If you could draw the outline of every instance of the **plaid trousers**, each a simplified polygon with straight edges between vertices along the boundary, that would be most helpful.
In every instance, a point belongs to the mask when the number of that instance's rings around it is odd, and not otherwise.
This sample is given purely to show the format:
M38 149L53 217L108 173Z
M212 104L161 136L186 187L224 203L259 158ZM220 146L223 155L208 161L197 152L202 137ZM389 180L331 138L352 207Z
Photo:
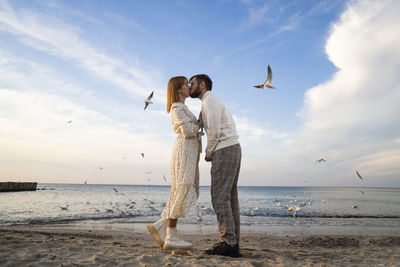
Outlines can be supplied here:
M212 156L211 177L211 195L213 208L217 216L218 225L222 240L231 245L239 244L240 234L240 214L238 196L237 186L241 162L241 148L239 143L231 146L220 149L214 152Z

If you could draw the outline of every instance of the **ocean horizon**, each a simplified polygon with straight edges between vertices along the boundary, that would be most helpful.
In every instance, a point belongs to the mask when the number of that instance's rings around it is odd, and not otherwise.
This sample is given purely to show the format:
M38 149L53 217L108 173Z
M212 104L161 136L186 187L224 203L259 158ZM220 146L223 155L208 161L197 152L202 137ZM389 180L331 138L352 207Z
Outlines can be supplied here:
M280 229L284 227L292 227L300 229L336 229L335 232L345 227L369 233L375 229L377 233L390 234L394 231L400 233L400 188L376 187L338 187L304 186L238 186L242 229L260 232L269 229ZM38 183L36 191L6 192L0 193L0 226L33 225L59 225L81 228L91 228L96 227L126 229L131 224L135 224L142 231L145 225L158 219L164 207L170 191L170 185L137 185L115 184L78 184ZM179 220L181 225L189 225L187 229L194 226L203 228L206 232L215 231L216 217L212 207L210 193L210 186L200 186L200 193L195 214Z

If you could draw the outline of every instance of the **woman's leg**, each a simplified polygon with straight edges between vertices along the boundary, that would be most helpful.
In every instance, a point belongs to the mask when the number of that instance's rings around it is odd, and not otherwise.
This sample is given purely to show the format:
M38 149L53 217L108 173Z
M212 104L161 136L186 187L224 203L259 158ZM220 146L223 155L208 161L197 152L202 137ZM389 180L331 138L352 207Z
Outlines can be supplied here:
M168 219L168 227L176 227L177 223L177 220L179 219Z
M148 231L156 238L156 240L161 247L163 247L165 241L167 228L168 220L163 218L160 219L154 223L147 226Z
M178 235L176 227L178 219L168 219L168 224L166 237L163 248L166 249L191 249L193 245L189 242L184 241L179 238Z

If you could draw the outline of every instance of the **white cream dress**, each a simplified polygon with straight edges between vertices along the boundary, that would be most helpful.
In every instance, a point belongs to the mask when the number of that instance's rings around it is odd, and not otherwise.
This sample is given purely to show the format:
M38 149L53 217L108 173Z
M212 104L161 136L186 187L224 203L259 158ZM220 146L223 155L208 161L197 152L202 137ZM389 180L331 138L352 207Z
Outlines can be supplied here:
M185 104L178 102L174 102L171 107L170 114L174 132L178 135L174 144L171 156L170 171L171 191L165 208L161 216L168 219L175 219L185 217L195 212L196 208L196 204L199 194L199 168L198 166L201 149L201 136L199 132L199 128L196 117L188 108Z

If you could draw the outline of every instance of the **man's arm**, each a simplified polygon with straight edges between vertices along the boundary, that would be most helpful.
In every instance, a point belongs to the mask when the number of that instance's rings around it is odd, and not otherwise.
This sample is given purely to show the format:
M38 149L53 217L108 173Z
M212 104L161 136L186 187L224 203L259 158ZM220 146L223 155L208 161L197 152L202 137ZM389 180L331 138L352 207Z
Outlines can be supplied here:
M207 134L207 146L205 152L206 152L205 161L211 161L213 152L214 152L219 140L220 134L221 124L220 126L223 107L216 101L211 100L203 102L203 110L202 114L204 121L205 127Z

